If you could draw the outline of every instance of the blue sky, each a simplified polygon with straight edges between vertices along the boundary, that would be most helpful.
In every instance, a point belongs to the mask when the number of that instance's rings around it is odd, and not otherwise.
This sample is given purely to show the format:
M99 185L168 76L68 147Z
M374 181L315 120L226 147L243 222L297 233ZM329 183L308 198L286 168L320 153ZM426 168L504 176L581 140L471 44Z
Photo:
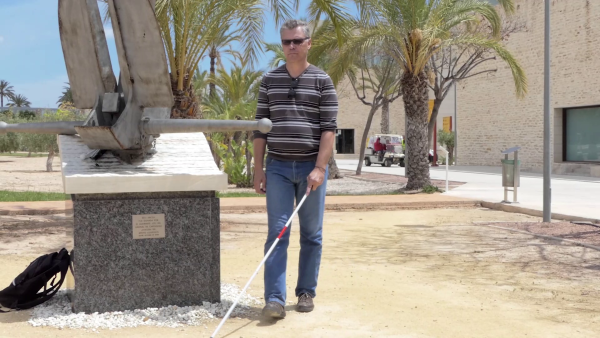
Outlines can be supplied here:
M34 107L57 107L56 103L68 79L62 51L58 26L58 0L0 0L0 80L6 80L14 87L15 93L25 95ZM265 29L265 40L269 42L277 42L279 38L278 29L269 15ZM118 76L118 64L111 27L106 27L105 31L107 35L113 68ZM258 68L266 68L271 55L263 54ZM301 1L300 17L305 11L308 1ZM208 69L208 59L202 62L202 69Z

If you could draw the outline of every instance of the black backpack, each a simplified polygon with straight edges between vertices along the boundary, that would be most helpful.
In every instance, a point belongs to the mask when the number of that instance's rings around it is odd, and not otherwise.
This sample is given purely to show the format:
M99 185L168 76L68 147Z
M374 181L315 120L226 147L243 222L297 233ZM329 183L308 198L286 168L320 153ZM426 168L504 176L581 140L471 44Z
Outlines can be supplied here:
M22 273L17 276L9 286L0 292L0 312L7 312L13 310L19 310L28 309L45 302L54 296L61 286L65 278L71 263L71 257L66 249L64 248L57 252L43 255L34 260ZM61 274L57 284L54 283L59 272ZM51 280L50 285L48 288L47 283ZM42 288L44 290L39 292Z

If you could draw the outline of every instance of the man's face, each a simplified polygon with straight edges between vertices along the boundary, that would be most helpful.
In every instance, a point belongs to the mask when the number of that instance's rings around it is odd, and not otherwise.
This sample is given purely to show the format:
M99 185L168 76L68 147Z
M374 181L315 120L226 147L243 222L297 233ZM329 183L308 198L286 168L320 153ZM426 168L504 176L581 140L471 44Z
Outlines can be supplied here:
M286 57L286 62L293 62L304 61L307 59L308 51L311 46L311 40L306 38L306 36L301 26L291 30L285 30L281 33L282 45L285 57ZM288 45L285 43L291 40L296 40Z

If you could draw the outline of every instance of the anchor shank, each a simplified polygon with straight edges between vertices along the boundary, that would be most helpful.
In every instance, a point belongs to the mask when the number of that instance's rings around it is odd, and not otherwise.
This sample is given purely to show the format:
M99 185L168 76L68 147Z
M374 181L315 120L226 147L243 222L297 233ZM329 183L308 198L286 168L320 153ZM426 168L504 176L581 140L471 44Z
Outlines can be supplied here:
M7 124L3 122L0 122L0 134L9 132L22 133L48 134L71 135L77 134L75 127L83 125L84 121L63 121L59 122L28 123L11 124Z
M142 129L145 134L154 135L170 133L212 132L243 131L249 131L258 130L264 133L270 132L273 123L267 119L263 119L259 121L219 120L202 120L180 119L147 119L142 122Z

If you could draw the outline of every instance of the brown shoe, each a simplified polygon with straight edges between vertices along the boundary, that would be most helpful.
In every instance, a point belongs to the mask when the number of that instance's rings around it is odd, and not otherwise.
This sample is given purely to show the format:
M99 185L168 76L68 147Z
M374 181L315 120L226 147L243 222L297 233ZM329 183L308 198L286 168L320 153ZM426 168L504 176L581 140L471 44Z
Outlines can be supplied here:
M306 293L304 293L299 296L299 300L297 306L297 311L300 312L309 312L313 311L314 308L313 297Z
M282 305L276 302L268 302L262 311L263 316L268 317L274 319L281 319L285 318L286 314L285 309Z

